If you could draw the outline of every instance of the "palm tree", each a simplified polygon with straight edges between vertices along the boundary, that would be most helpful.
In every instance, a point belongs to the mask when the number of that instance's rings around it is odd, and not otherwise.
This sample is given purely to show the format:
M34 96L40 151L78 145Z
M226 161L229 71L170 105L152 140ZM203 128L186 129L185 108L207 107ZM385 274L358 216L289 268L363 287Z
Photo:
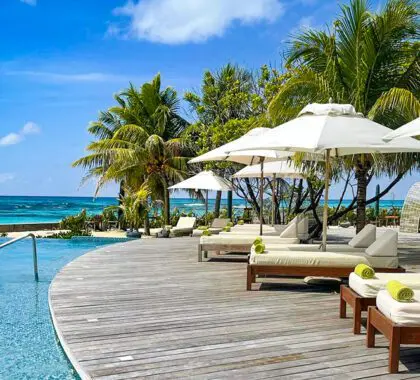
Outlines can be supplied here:
M395 128L419 116L420 112L420 104L418 100L420 79L420 64L419 45L415 40L418 35L418 14L416 2L412 0L389 0L379 14L370 13L366 0L352 0L349 5L341 5L342 14L334 23L333 31L306 30L291 39L291 47L287 54L286 66L289 78L269 106L269 114L275 123L284 122L296 116L303 106L311 102L327 103L330 97L336 102L353 104L357 111L391 128ZM403 173L419 160L417 155L387 155L387 159L364 154L351 158L351 165L355 171L358 185L357 192L357 228L358 232L366 223L366 198L368 173L373 170L385 170L389 173Z
M108 118L116 128L105 128L110 125L100 120L92 124L89 130L98 138L86 148L91 153L75 162L72 166L81 166L88 169L88 177L97 176L97 193L106 182L115 181L126 184L132 189L137 189L147 181L155 199L164 199L165 222L169 223L169 212L170 208L168 187L175 180L182 179L186 169L183 165L186 160L179 157L180 153L185 151L182 141L179 137L188 124L179 114L179 101L176 91L169 87L162 90L159 73L150 83L144 83L139 91L132 85L115 98L119 106L112 107L105 113L100 113Z

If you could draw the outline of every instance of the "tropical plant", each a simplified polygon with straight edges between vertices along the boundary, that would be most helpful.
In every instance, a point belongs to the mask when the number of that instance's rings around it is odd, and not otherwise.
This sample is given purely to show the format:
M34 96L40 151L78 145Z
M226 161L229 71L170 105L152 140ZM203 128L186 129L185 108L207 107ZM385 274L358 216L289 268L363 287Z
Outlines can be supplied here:
M420 112L420 103L418 99L420 88L420 61L418 37L418 8L415 0L388 0L383 9L378 13L370 12L367 0L352 0L349 5L341 5L341 16L334 22L332 30L324 31L310 29L301 32L292 38L287 57L288 78L270 104L269 113L274 122L278 124L295 117L302 107L311 102L326 103L331 97L335 102L353 104L357 111L391 128L397 127L419 116ZM352 157L344 162L347 168L353 167L357 180L357 231L364 227L366 220L366 196L368 180L375 173L384 172L390 175L396 174L400 177L412 167L418 167L419 156L406 154L377 156L364 154Z
M115 97L119 105L110 108L106 114L117 127L113 129L111 133L105 133L87 147L89 154L75 162L72 166L81 166L88 169L88 175L98 177L97 187L98 191L106 183L113 181L124 183L129 189L140 189L142 185L147 185L154 200L161 199L164 203L164 212L165 222L169 223L169 214L170 208L168 187L174 182L184 178L186 171L186 164L188 152L186 145L179 137L188 124L179 114L179 101L176 91L171 88L161 89L161 79L159 74L149 83L144 83L138 91L133 85ZM102 127L95 124L89 128L102 131ZM148 229L148 218L145 218L146 230Z

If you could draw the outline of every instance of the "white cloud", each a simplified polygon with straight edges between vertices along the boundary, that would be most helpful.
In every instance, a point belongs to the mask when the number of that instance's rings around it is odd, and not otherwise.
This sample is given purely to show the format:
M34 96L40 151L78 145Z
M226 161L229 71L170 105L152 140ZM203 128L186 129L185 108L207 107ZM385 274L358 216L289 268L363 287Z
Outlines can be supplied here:
M313 27L314 17L312 16L307 16L301 18L298 23L298 28L302 30L309 29Z
M13 180L15 178L15 174L11 173L0 173L0 183L4 183Z
M14 145L19 143L25 139L25 136L29 135L34 134L40 133L41 129L40 128L36 123L32 122L27 122L20 131L10 133L0 138L0 146L5 146Z
M213 36L221 36L235 21L244 24L249 24L263 21L272 22L282 15L284 9L282 3L278 0L141 0L136 3L129 1L124 7L118 8L113 12L117 15L128 16L131 20L126 34L131 37L169 44L178 44L192 42L202 42ZM119 27L111 24L109 34L115 34Z
M20 0L21 2L32 6L36 6L37 4L37 0Z
M25 135L34 134L40 133L40 128L36 123L32 122L27 122L24 126L21 131L21 134Z
M15 133L9 133L9 134L1 138L0 139L0 146L4 146L13 145L17 144L22 141L23 138L21 134Z
M32 78L54 83L63 83L86 82L118 82L124 80L129 80L124 76L97 72L83 73L59 73L38 71L20 70L10 71L5 72L6 75L15 76L24 76Z

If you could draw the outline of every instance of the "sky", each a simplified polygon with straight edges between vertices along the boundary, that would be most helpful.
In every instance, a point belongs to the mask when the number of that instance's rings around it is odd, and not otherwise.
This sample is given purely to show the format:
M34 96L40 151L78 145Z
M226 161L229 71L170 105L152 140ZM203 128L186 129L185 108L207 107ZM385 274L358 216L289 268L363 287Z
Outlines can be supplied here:
M182 97L183 92L199 88L203 71L217 69L229 61L255 70L265 63L279 67L289 36L302 28L327 26L339 11L339 1L329 0L132 0L0 0L0 15L1 46L0 55L0 195L48 195L91 196L95 185L91 182L80 188L83 170L71 168L71 163L85 153L84 148L92 140L86 130L89 122L95 120L99 111L114 105L113 95L126 87L130 82L139 86L160 71L165 86L173 86ZM396 186L389 197L404 198L409 186L420 179L417 173ZM115 196L116 186L108 186L100 195ZM387 179L373 181L384 186ZM333 189L332 196L338 196L338 189Z

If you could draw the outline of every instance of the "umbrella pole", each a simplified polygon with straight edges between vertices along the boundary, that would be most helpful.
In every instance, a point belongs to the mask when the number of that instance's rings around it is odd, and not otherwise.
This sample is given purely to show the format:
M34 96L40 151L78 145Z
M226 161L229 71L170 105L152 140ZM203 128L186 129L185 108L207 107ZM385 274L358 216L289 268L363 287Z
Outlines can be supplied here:
M273 173L272 180L272 226L274 226L275 222L276 211L275 206L276 204L275 200L276 196L276 175L277 174Z
M329 191L330 173L331 169L330 162L330 149L326 149L325 166L325 191L324 200L323 217L322 240L322 251L325 252L326 250L327 239L328 209Z
M260 236L264 235L263 234L263 202L264 176L264 157L260 157L260 171L261 169L260 176Z
M208 190L206 190L205 208L205 222L207 226L208 216Z

